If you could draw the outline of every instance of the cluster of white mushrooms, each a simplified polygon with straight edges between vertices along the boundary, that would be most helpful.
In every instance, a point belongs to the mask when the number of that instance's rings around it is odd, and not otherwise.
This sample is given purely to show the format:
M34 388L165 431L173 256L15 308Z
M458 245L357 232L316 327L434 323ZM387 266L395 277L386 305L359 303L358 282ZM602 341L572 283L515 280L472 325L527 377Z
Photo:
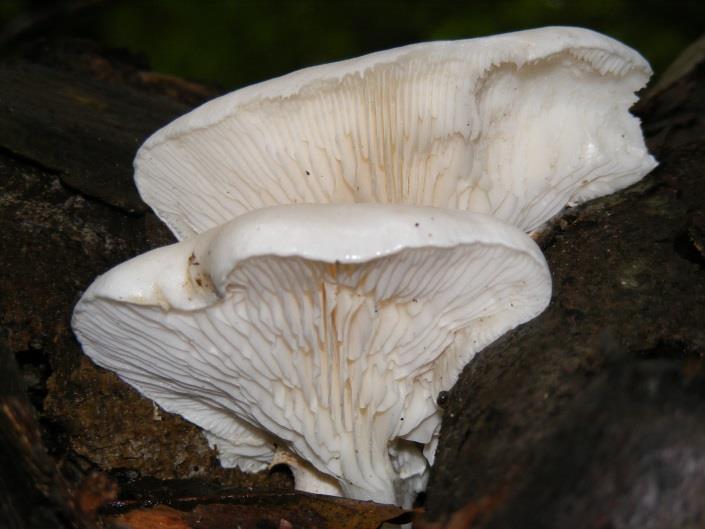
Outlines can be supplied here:
M441 418L437 396L451 387L470 358L500 335L543 312L551 297L550 272L530 233L565 207L634 184L656 165L645 148L638 120L628 111L652 72L640 54L608 37L578 28L547 28L471 40L418 44L306 69L225 95L176 120L150 137L137 153L135 180L142 196L182 242L140 255L97 278L76 306L72 324L86 354L166 409L199 425L225 465L256 471L281 461L290 465L299 489L408 506L424 486L434 454Z

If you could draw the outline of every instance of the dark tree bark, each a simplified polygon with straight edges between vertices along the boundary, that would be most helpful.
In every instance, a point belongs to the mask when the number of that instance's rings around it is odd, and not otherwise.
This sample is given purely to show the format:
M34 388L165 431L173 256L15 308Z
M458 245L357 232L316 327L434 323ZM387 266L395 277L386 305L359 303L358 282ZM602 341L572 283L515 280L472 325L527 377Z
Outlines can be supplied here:
M0 350L0 520L6 529L43 528L68 528L77 529L85 527L82 517L73 504L73 499L64 480L59 474L54 462L44 447L36 419L35 412L26 395L26 389L21 382L20 374L12 358L6 350Z
M633 188L567 212L541 240L554 277L554 297L547 312L479 354L450 393L438 452L427 494L428 520L420 523L432 526L507 528L660 528L705 526L705 239L705 63L639 106L650 147L662 165ZM132 182L131 162L138 145L153 131L214 93L202 87L148 72L132 58L110 53L84 42L36 43L0 63L0 146L0 346L0 514L11 528L88 527L96 505L114 493L87 475L99 469L124 482L134 478L209 479L221 486L262 487L272 491L290 486L287 480L222 470L197 429L179 418L158 411L113 375L97 368L83 355L70 330L70 313L81 293L97 274L132 256L172 241L171 235L140 200Z
M141 70L130 57L107 53L86 41L39 42L25 48L19 55L0 62L0 141L0 340L3 378L0 391L10 386L14 371L5 367L17 363L38 418L17 402L17 389L1 403L20 406L18 423L13 422L16 415L0 414L2 456L18 465L0 467L0 511L14 528L75 527L70 514L62 513L60 497L74 497L93 470L105 470L124 480L148 477L167 479L207 478L227 486L289 488L289 480L222 469L198 429L180 418L161 412L112 374L96 367L83 355L69 327L72 309L82 292L98 274L135 255L173 241L172 236L140 200L132 181L132 160L137 147L152 132L214 93L200 86ZM45 495L42 518L27 516ZM48 448L60 472L46 465ZM80 520L83 515L67 506L67 511ZM24 443L25 430L31 434L31 444ZM36 460L39 467L32 469L26 463ZM57 522L49 525L52 508ZM34 450L21 457L21 449ZM47 448L41 446L40 430ZM42 489L30 495L32 487Z

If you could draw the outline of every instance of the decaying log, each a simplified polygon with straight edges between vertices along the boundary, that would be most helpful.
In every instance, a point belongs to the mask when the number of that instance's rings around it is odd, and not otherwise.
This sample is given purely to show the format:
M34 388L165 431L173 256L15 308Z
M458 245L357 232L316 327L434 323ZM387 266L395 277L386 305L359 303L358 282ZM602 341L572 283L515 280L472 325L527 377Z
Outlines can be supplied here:
M145 72L134 66L130 57L105 53L89 42L39 42L25 48L20 55L0 61L0 245L0 327L4 361L17 361L38 416L48 449L75 491L92 470L107 470L125 480L148 476L164 479L207 477L224 485L267 490L291 489L291 481L281 474L252 476L235 470L223 470L198 429L179 418L162 412L111 374L94 366L82 353L70 330L71 309L94 276L137 254L174 241L170 233L140 201L133 184L131 164L136 148L151 132L213 93L202 87ZM8 486L9 497L0 499L7 504L22 502L22 490ZM7 477L2 466L0 477Z
M705 223L705 63L639 106L651 149L662 164L652 175L626 191L567 212L541 240L553 274L555 293L547 312L478 355L449 394L440 445L427 494L427 517L418 524L431 527L544 528L653 528L705 526ZM139 199L132 182L131 160L137 147L149 133L214 93L203 87L148 72L130 57L108 52L86 42L37 42L0 62L0 120L0 343L1 347L0 513L18 528L42 527L31 520L31 505L57 527L81 527L115 491L101 481L105 471L121 484L142 477L189 480L206 477L217 485L286 494L291 482L280 476L253 476L221 468L196 427L163 412L83 356L68 327L72 306L95 276L131 256L173 241L169 233ZM32 404L23 397L18 372Z
M80 529L84 527L83 518L75 507L67 485L56 469L56 465L44 447L33 407L28 399L17 368L7 350L0 346L0 521L5 529L43 529L49 527L60 529Z

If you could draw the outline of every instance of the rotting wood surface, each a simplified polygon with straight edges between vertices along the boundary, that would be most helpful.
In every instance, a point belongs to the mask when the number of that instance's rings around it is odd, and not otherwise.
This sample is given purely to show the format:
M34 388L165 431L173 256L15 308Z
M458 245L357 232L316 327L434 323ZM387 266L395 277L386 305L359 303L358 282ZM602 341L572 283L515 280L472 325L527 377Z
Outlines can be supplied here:
M479 354L449 394L440 445L427 496L427 527L548 528L660 528L705 526L705 258L705 68L703 64L638 108L650 145L661 166L641 184L568 213L547 232L542 244L554 277L554 298L548 312ZM13 450L18 462L41 461L43 466L4 466L0 469L1 505L16 514L12 529L43 527L22 515L33 511L56 519L58 527L80 527L113 492L97 486L94 471L107 471L121 484L143 477L189 480L208 478L215 484L285 494L291 482L276 476L251 476L221 468L196 427L158 410L111 374L97 368L83 356L68 327L73 306L92 278L127 258L172 241L171 235L139 200L132 183L131 160L138 145L149 133L213 93L202 87L146 72L131 61L84 42L36 42L14 57L0 61L0 243L0 336L6 360L14 355L41 426L46 453L30 413L21 415L29 444L6 434L2 442ZM30 480L45 479L42 489L8 486L26 471Z

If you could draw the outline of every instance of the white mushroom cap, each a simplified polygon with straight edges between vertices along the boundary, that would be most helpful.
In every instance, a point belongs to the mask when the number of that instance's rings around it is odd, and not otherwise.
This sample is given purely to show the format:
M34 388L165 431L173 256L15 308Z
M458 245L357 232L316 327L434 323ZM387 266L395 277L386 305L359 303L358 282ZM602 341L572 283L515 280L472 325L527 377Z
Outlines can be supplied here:
M72 325L87 354L98 364L111 370L168 411L177 413L207 430L214 443L225 439L226 460L235 461L255 455L254 466L262 465L277 444L312 466L303 485L310 490L330 490L331 476L347 497L408 504L424 485L428 467L420 446L431 443L441 417L435 401L440 391L449 389L472 356L500 335L539 314L550 301L550 275L540 250L524 232L483 215L423 207L362 204L281 206L257 210L184 242L154 250L120 265L95 280L76 307ZM238 434L246 428L244 453L238 451Z
M574 204L631 185L656 165L645 148L638 120L627 112L652 73L648 64L637 52L610 38L585 29L555 27L460 41L414 44L345 61L308 68L225 95L202 106L153 134L140 149L135 161L135 179L142 197L181 240L205 231L246 212L270 205L302 203L399 203L467 210L489 214L528 231L535 230L567 204Z

